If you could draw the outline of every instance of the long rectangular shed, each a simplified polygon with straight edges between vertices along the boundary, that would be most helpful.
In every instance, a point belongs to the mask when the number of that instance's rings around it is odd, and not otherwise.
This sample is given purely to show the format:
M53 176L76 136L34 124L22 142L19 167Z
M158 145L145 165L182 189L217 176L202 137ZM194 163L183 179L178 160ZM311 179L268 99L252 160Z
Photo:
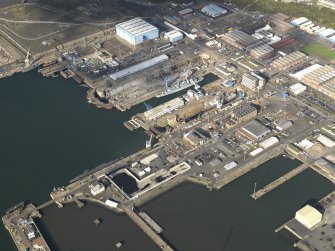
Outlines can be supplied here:
M291 24L297 26L301 25L302 24L307 22L309 20L305 17L301 17L296 19L291 21Z
M170 58L166 55L164 54L148 60L135 65L129 67L120 71L114 73L110 75L110 78L114 80L122 79L123 78L130 75L148 68L158 64L165 61L169 59Z
M322 37L327 37L335 33L335 30L333 29L327 29L324 31L319 33L318 35Z

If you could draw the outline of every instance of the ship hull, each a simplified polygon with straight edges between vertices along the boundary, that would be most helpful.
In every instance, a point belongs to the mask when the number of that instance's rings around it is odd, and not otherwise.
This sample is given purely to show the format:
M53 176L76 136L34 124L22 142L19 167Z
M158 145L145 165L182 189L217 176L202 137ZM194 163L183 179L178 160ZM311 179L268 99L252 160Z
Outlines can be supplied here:
M191 81L187 84L178 88L170 90L171 91L165 92L164 92L156 96L156 98L158 98L170 95L177 92L181 91L196 84L202 80L199 80L195 81L193 80Z

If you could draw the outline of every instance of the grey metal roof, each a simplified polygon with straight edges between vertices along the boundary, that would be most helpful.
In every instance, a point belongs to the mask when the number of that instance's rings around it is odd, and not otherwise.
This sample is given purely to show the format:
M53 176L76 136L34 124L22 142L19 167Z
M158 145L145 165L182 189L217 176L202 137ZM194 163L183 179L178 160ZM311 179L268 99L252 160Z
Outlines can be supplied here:
M116 26L128 32L132 35L135 36L148 32L155 30L157 30L159 29L146 21L140 18L135 18L119 24L116 25Z
M114 80L120 79L132 74L148 68L164 61L168 60L168 56L164 54L148 60L132 66L120 71L114 73L109 76Z

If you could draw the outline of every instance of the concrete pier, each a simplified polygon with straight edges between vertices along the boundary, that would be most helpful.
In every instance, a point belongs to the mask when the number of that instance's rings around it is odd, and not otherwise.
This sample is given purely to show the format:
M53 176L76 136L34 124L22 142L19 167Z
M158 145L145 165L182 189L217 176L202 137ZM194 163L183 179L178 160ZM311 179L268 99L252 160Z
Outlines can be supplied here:
M139 213L139 217L140 216L152 227L155 232L159 234L163 232L163 228L149 216L146 212L143 211Z
M74 202L76 203L79 208L80 208L84 207L84 203L80 201L77 197L74 197Z
M153 229L136 213L129 207L124 207L123 209L126 214L141 228L143 232L144 232L159 246L161 250L166 251L173 251L173 250Z
M215 189L219 189L223 187L225 185L231 182L245 174L262 164L275 157L283 153L283 149L285 148L285 145L281 146L273 149L265 154L264 154L258 158L249 162L248 162L239 168L233 171L225 177L222 179L217 181L213 186Z
M269 192L278 187L287 181L291 179L307 169L307 167L308 169L310 164L308 163L304 163L282 176L277 179L251 195L252 198L256 200L260 198Z
M315 171L319 173L321 175L326 178L330 181L335 184L335 176L333 172L329 171L330 170L326 167L328 166L322 165L312 165L311 168Z

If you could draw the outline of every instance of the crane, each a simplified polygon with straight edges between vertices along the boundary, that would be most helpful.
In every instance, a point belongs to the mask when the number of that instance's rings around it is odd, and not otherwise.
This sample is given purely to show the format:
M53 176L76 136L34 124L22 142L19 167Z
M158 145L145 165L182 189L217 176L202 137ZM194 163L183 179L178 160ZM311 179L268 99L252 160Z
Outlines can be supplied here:
M147 111L152 109L152 106L151 105L146 103L147 102L144 102L145 108L146 106Z
M150 149L152 147L152 143L153 135L151 132L150 139L146 141L146 149Z
M28 49L25 60L25 63L26 67L29 67L30 63L29 57L30 55L30 49Z

